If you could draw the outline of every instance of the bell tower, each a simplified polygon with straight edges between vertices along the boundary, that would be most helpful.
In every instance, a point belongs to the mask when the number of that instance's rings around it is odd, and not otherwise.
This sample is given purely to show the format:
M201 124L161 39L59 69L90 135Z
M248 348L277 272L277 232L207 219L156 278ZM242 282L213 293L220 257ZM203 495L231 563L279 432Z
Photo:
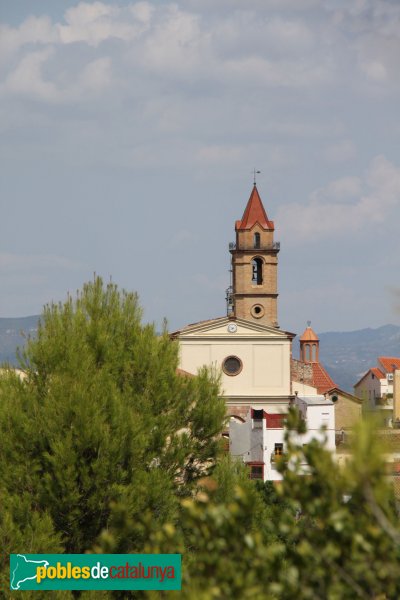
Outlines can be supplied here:
M318 337L311 327L311 322L308 320L306 329L300 338L300 361L307 363L319 363L319 339Z
M242 218L235 223L236 241L228 246L231 254L232 274L232 284L227 293L228 315L271 326L278 327L277 316L277 257L280 247L279 242L274 242L274 223L269 221L258 192L255 182Z

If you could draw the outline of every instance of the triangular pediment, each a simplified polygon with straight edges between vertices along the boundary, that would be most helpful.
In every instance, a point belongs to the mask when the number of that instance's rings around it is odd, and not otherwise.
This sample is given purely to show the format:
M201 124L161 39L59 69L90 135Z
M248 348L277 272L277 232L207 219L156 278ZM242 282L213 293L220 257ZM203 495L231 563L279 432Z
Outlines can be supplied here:
M213 338L237 340L243 338L265 338L286 340L295 338L295 334L284 331L277 328L259 323L238 318L221 317L219 318L192 324L185 327L173 333L172 337L180 339L185 338Z

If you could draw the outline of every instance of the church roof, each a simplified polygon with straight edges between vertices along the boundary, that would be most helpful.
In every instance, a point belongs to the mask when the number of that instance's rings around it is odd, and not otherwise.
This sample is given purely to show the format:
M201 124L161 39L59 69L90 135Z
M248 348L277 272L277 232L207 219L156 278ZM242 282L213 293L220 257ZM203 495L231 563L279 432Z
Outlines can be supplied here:
M313 382L315 388L316 386L318 394L323 394L336 385L321 363L312 363L313 377Z
M291 358L291 373L292 381L295 381L300 384L303 383L312 387L316 388L318 394L324 394L329 390L337 387L335 383L330 376L321 363L317 362L310 363Z
M300 342L315 341L319 341L319 339L317 335L310 326L308 326L300 338Z
M254 186L241 220L236 221L236 230L251 229L257 222L263 229L274 230L274 222L269 221L260 197L256 185Z

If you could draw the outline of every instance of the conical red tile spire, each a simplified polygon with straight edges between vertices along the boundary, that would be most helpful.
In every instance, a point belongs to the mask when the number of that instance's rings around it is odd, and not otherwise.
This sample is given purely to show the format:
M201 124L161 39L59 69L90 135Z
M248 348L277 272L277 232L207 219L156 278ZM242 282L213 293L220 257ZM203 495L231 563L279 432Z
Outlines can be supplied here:
M257 189L256 185L255 183L241 220L236 222L236 231L241 230L247 230L252 228L257 222L263 229L274 230L274 222L269 221Z
M300 342L305 342L310 341L319 342L319 339L317 335L311 327L311 324L309 324L304 332L300 338Z

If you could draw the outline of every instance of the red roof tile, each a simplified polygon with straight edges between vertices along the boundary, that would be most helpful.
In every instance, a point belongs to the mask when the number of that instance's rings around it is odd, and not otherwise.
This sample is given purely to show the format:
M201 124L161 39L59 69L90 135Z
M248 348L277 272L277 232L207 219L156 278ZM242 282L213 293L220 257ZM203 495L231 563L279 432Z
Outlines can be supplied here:
M313 387L316 387L319 394L323 394L330 389L336 386L336 385L321 363L311 363L313 371Z
M370 369L370 372L374 374L378 379L385 379L385 374L378 368L373 367L373 368Z
M274 230L274 222L269 221L257 189L256 185L254 185L253 189L243 215L241 221L236 221L236 230L251 229L257 222L263 229Z
M308 326L300 338L300 342L307 341L319 341L319 339L317 335L310 326Z
M393 373L393 372L395 368L400 369L400 358L396 357L378 357L378 361L381 365L382 366L385 373Z

